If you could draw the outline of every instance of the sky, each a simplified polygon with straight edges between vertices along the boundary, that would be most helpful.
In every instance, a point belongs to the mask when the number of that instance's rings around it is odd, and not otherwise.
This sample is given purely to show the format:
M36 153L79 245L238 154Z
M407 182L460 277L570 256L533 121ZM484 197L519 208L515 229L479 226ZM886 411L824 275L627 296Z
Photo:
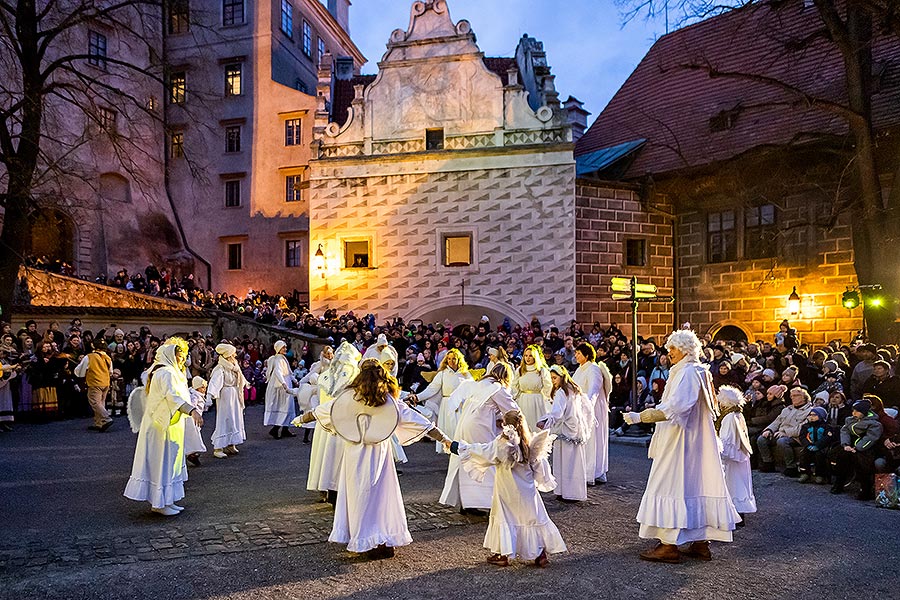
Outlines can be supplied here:
M470 22L479 46L486 56L513 56L519 40L525 33L543 42L551 72L556 75L556 87L563 101L571 94L582 101L590 113L589 122L593 121L609 100L638 64L657 37L665 33L665 23L647 21L640 17L623 25L622 15L613 0L447 0L453 22L465 19ZM395 29L408 27L412 0L354 0L351 9L351 37L369 61L362 69L363 73L377 73L377 64L384 54L390 33Z

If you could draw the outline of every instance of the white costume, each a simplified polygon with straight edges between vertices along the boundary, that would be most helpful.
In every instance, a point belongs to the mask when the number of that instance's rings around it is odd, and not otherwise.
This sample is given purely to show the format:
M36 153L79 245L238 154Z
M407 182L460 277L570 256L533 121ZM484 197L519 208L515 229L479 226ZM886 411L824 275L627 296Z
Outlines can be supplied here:
M337 436L331 421L330 401L319 406L315 411L317 422L334 437L340 439L343 446L343 467L337 480L337 495L332 532L329 537L330 542L347 543L347 551L364 552L382 545L393 547L408 545L412 540L409 530L397 473L393 464L390 438L375 444L348 442ZM392 437L407 445L419 440L434 427L428 419L389 396L388 401L395 405L400 417ZM337 362L340 348L334 357ZM351 389L344 393L354 394Z
M220 353L220 357L217 365L211 373L207 391L208 402L215 400L216 408L216 426L212 436L212 441L214 449L222 449L228 446L242 444L246 439L244 419L244 389L250 386L237 364L233 363ZM228 344L221 344L215 349L218 351ZM228 352L232 352L234 348L230 346Z
M415 395L420 402L424 401L431 414L437 415L436 422L438 427L441 431L454 433L457 423L455 411L450 409L449 399L463 381L472 381L472 376L467 372L461 374L448 366L438 371L430 384L421 392ZM446 452L441 444L436 442L436 452L441 453Z
M384 355L386 352L392 356L393 364L391 371L391 375L396 378L398 374L398 353L388 342L386 335L382 333L378 335L375 343L366 349L360 360L365 360L371 358L378 360L383 363L386 359Z
M287 358L282 354L276 353L267 359L266 366L266 378L267 384L265 398L264 426L288 427L296 415L294 402L293 385L290 368Z
M330 490L337 490L345 441L318 423L314 434L310 457L310 464L307 485L308 490L326 492ZM329 404L354 380L359 373L360 352L348 342L344 341L337 349L327 370L318 375L319 396L319 405L315 410L317 416L323 408L327 413Z
M505 426L503 435L486 444L459 444L460 461L463 468L475 481L495 471L495 481L489 523L484 540L484 547L493 553L510 558L533 560L545 550L547 554L565 552L567 548L557 528L549 517L539 492L550 492L556 485L547 460L553 437L547 432L537 433L532 440L526 462L519 444L520 439L513 426Z
M174 345L166 344L157 349L156 362L151 368L152 373L149 388L143 400L143 409L131 474L123 495L132 500L150 502L153 508L161 509L171 505L184 497L184 483L188 478L184 451L185 417L192 407L186 378L177 365Z
M719 432L722 462L724 467L726 485L736 509L739 514L756 513L757 507L753 491L750 458L752 451L749 435L745 419L741 411L743 397L740 390L727 386L722 386L719 391L720 404L727 413L721 420Z
M585 450L587 484L592 485L597 481L605 482L608 469L609 421L609 396L612 390L612 376L607 366L603 363L588 361L578 367L572 377L573 381L579 386L584 394L592 401L596 423L594 431L587 443Z
M582 501L587 499L587 478L585 474L587 466L586 452L589 447L588 442L594 431L594 422L593 405L588 397L582 393L573 393L567 394L559 388L554 395L551 412L540 419L544 424L544 428L555 435L553 458L553 474L557 481L556 494L564 499Z
M552 382L549 369L543 366L539 368L525 365L526 372L520 375L517 369L517 376L513 382L512 387L513 394L530 430L536 430L538 420L550 411L551 402Z
M470 443L489 443L500 433L496 422L505 412L518 408L508 389L490 377L477 382L471 381L463 382L452 395L450 401L455 405L460 405L458 422L453 439ZM481 481L474 480L465 471L460 469L459 457L451 454L444 486L440 499L441 504L453 506L460 505L464 508L487 509L491 506L493 492L494 478L492 470L487 471Z
M319 393L318 380L320 372L328 367L331 361L320 356L320 360L313 363L305 376L299 380L296 389L296 394L299 410L304 413L313 411L319 404ZM314 429L316 425L315 421L301 425L305 429Z
M185 422L185 455L206 452L207 450L202 438L201 430L192 419ZM192 387L189 391L191 405L195 408L202 414L206 406L205 396ZM199 377L193 377L194 381L198 379L205 384L206 382Z
M657 409L665 414L666 420L657 423L648 454L653 461L646 489L637 516L640 526L640 538L658 538L664 544L679 545L695 541L731 541L735 523L740 521L726 486L714 424L715 398L709 369L692 356L686 356L670 368L670 376Z

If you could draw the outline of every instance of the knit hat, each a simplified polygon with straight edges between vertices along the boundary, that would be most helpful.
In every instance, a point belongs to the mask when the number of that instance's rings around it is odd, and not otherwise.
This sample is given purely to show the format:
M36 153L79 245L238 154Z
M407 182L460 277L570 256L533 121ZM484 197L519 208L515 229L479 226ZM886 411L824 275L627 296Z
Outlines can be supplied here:
M768 388L767 393L769 394L773 394L775 397L780 398L783 396L787 389L786 386L780 385L773 385Z
M858 401L853 404L852 409L863 414L864 415L868 414L871 410L872 405L870 401L864 399Z
M424 361L425 359L424 355L423 353L419 353L416 358L417 361Z
M818 392L815 396L816 399L824 401L826 404L829 400L830 394L828 390L825 390Z
M837 371L839 368L837 361L829 359L823 363L823 368L826 373L831 372Z
M198 390L203 387L207 387L207 381L203 378L199 376L194 376L191 381L191 386L194 390Z
M742 354L736 352L731 354L731 361L732 365L736 365L739 361L743 360L746 357Z
M225 343L219 343L215 348L216 353L226 358L236 355L236 349L233 345Z
M378 346L384 346L388 345L388 341L386 336L384 333L380 333L377 338L375 345Z
M282 340L277 340L274 344L274 349L275 353L279 353L281 349L283 349L287 347L286 343Z
M827 413L825 409L821 407L815 407L810 410L810 415L816 415L820 421L826 421L827 417Z
M879 366L889 371L890 371L891 368L890 363L885 360L878 360L873 363L873 367L875 366Z
M123 336L125 335L123 330L119 329L116 329L114 332L114 336Z
M764 369L762 375L764 377L769 377L773 379L775 379L777 375L775 371L771 369Z

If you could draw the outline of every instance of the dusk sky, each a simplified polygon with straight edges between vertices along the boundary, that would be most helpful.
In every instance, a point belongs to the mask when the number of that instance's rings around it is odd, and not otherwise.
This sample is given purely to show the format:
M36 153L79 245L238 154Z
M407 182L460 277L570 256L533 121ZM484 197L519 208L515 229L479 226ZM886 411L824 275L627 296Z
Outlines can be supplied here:
M612 0L447 0L453 22L463 19L470 21L481 50L488 56L513 56L519 39L525 33L542 41L562 101L571 95L580 99L591 113L589 123L593 121L619 87L633 70L657 37L665 32L664 24L637 19L623 26L621 13ZM375 73L391 32L397 28L407 29L412 0L354 0L351 10L351 35L369 61L363 68L363 73Z

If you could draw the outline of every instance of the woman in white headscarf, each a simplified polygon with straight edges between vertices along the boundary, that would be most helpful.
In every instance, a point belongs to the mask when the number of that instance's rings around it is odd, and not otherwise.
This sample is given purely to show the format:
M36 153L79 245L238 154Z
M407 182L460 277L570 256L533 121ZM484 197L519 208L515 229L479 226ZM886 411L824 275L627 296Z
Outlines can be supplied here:
M168 516L178 515L184 509L174 503L184 497L184 482L188 479L184 450L185 416L190 416L196 426L203 426L202 414L192 405L184 370L187 357L187 344L182 340L173 340L159 347L156 353L156 360L147 373L147 393L143 403L143 410L131 475L124 492L125 497L133 500L150 502L152 512Z
M274 438L295 437L287 428L296 415L294 403L294 388L289 364L285 355L287 348L285 341L279 340L274 343L275 354L267 359L265 376L267 383L265 398L264 426L273 426L269 433Z
M236 348L230 344L222 343L214 348L219 356L218 363L211 373L207 391L209 402L216 401L216 426L212 438L215 458L225 458L229 455L235 455L239 453L236 446L243 443L246 439L244 419L244 389L251 386L246 380L236 360Z

